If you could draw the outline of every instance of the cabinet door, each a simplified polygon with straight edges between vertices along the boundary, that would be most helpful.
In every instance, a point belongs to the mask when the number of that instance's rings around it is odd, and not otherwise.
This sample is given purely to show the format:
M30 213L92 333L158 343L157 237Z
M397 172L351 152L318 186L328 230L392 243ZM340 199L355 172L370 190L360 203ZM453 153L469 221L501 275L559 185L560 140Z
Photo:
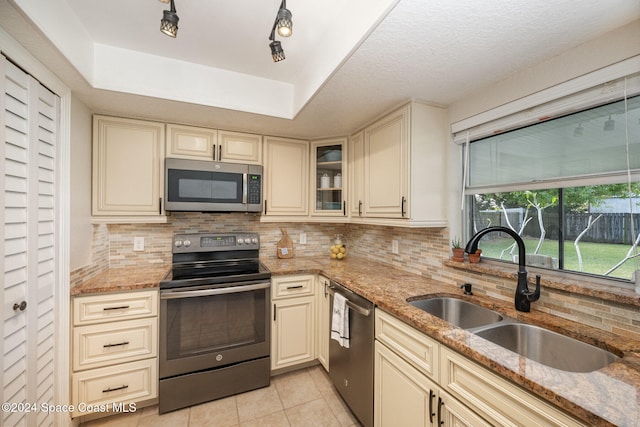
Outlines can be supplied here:
M334 216L346 216L346 206L345 187L346 181L346 138L336 138L319 141L314 141L311 145L311 207L313 215Z
M262 165L262 136L260 135L242 133L226 131L218 131L218 160L224 162L254 164Z
M349 177L349 201L348 205L349 212L352 217L359 217L363 215L364 191L364 131L351 136L349 140L348 153Z
M456 399L452 397L442 390L439 390L439 394L436 411L435 418L438 423L433 425L435 426L477 427L490 427L493 425L486 421Z
M414 368L381 343L376 340L375 347L374 411L374 426L379 427L395 426L412 427L436 426L437 406L437 386Z
M281 300L273 303L274 314L272 332L272 370L315 360L315 341L314 332L315 324L314 320L315 312L314 297L301 297Z
M185 126L169 124L167 128L166 157L173 158L180 158L206 160L214 160L217 132L216 130L189 126Z
M317 357L319 361L326 370L329 371L329 353L330 325L331 312L330 305L330 297L328 293L328 288L330 283L329 279L323 276L319 276L317 290L317 304L318 310L316 330L317 330Z
M156 216L161 215L161 199L164 187L162 178L164 165L164 124L152 122L101 116L94 116L93 127L93 180L92 215L129 216L141 215Z
M406 106L389 115L365 129L364 136L364 216L392 218L402 218L408 216L407 194L408 184L409 112L410 107Z
M307 141L296 140L271 137L265 137L265 163L264 167L265 177L265 215L308 215L309 161L309 145Z

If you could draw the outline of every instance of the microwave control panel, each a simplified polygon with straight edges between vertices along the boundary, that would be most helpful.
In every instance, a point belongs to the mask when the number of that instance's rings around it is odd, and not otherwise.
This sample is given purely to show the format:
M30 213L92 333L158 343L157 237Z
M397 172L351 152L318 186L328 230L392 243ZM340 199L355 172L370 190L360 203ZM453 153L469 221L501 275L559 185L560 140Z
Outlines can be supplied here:
M248 183L247 200L248 204L262 204L261 195L261 175L257 174L249 174L248 179Z

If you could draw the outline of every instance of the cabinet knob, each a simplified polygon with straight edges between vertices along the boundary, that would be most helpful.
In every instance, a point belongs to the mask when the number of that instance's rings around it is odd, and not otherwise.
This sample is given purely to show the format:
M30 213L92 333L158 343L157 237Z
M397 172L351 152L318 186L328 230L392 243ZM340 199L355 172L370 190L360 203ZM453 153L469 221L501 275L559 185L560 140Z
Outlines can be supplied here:
M20 302L22 303L14 303L13 308L14 311L23 311L25 310L27 306L27 302L25 301Z

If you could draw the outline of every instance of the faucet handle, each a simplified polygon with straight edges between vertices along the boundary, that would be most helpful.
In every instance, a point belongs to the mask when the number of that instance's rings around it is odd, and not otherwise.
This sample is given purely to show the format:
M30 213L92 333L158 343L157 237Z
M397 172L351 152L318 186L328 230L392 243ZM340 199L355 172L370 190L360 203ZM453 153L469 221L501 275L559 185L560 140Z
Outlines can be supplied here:
M536 275L536 287L534 291L532 292L526 292L525 295L528 301L529 301L533 302L538 300L540 296L540 287L541 275L537 274L539 275Z
M472 284L468 283L464 283L466 284L460 285L461 290L463 287L464 289L464 294L467 295L473 295L472 290Z

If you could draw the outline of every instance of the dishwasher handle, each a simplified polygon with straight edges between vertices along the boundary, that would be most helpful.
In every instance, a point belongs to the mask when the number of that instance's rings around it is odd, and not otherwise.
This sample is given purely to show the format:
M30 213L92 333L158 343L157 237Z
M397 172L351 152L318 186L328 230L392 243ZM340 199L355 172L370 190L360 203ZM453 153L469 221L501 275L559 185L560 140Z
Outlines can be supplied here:
M357 313L366 317L367 317L371 314L371 310L360 306L352 302L347 299L346 301L346 305ZM338 293L335 287L329 285L328 290L329 293L332 294Z

